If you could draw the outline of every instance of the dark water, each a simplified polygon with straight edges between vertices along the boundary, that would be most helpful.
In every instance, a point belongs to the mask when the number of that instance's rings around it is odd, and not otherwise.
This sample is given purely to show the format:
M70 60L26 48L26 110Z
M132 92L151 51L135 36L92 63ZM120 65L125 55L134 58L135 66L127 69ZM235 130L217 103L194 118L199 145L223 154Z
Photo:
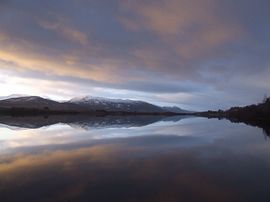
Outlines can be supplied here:
M131 117L105 118L71 120L58 122L47 118L43 120L44 124L38 118L30 119L5 119L0 129L0 201L23 201L27 202L36 201L98 201L124 201L163 201L262 201L270 201L270 142L259 128L238 124L234 124L224 120L210 120L202 118L182 117L175 118ZM54 123L55 125L42 127Z

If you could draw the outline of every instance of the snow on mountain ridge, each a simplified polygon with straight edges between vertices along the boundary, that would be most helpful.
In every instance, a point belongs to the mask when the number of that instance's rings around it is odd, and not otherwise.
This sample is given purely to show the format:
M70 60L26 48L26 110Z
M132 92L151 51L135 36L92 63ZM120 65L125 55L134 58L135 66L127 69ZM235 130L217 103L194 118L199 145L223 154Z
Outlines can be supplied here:
M85 103L93 101L95 102L99 101L97 102L103 102L120 103L134 103L143 102L141 101L126 99L120 99L106 98L102 97L88 96L84 96L80 97L76 97L70 100L69 102L74 103L80 103L87 102Z
M137 112L163 112L163 109L155 105L146 102L134 100L124 99L115 99L99 97L87 96L83 96L85 97L78 97L71 99L68 103L76 104L82 106L91 110L99 110L116 111Z
M31 97L29 95L23 94L12 94L8 96L2 96L1 95L0 100L4 100L14 98L27 97Z

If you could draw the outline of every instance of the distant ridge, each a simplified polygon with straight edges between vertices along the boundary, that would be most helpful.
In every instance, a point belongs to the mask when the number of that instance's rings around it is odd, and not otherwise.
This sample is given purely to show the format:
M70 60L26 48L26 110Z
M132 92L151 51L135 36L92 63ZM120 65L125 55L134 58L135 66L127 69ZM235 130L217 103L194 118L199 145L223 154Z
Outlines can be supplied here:
M166 107L162 107L164 111L178 113L194 113L192 111L184 110L176 106L171 106L173 107L164 106Z
M74 98L68 101L60 102L44 98L37 96L28 96L12 95L5 99L0 100L0 113L5 111L22 112L29 112L34 110L37 114L45 111L46 113L57 112L69 112L78 113L89 112L110 113L114 113L118 112L127 113L166 113L170 114L174 113L176 114L185 113L189 113L189 111L183 110L177 107L162 107L146 102L137 100L121 99L114 99L98 97L87 96Z
M0 96L0 100L2 100L14 98L24 97L28 97L30 95L22 94L11 94L13 95L5 96Z

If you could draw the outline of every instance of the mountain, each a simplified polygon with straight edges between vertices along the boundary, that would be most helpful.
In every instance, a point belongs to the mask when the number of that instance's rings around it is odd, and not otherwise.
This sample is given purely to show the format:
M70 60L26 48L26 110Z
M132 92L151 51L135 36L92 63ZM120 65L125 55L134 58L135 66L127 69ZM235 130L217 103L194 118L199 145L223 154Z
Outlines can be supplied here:
M163 110L167 112L180 113L187 113L188 114L193 112L190 111L181 109L181 108L175 106L171 107L170 107L164 106L166 107L162 107Z
M3 100L0 100L0 108L4 109L13 108L35 109L39 109L44 110L42 109L55 110L78 110L79 108L75 105L74 105L67 103L62 103L55 101L51 100L36 96L26 96L22 97L19 97L11 98Z
M11 94L13 95L5 96L0 96L0 100L4 100L12 98L26 97L28 97L28 95L22 94Z
M142 112L155 113L159 113L166 112L161 107L145 102L141 101L129 100L117 99L113 99L98 97L84 96L86 97L75 98L71 99L68 103L76 104L89 110L103 110L113 112L121 111L124 112Z
M0 112L5 113L3 112L15 114L18 113L23 114L28 113L37 114L45 112L48 113L83 113L106 114L134 114L138 113L142 114L144 113L161 114L186 113L188 112L177 107L160 107L143 101L118 99L113 99L98 97L93 97L89 96L74 98L68 101L63 102L59 102L44 98L36 96L21 96L23 97L13 95L7 99L0 100Z

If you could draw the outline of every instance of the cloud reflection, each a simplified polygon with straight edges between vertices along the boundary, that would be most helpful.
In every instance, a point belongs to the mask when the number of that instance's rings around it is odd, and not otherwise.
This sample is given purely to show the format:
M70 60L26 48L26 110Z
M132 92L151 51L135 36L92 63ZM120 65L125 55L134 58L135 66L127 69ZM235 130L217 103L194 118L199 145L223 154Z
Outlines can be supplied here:
M257 189L256 187L268 184L269 173L267 171L270 166L270 162L267 158L269 153L269 147L263 145L256 135L240 130L245 134L240 137L238 131L234 130L227 139L225 134L216 142L198 144L191 147L186 147L180 144L184 139L180 137L140 137L100 142L93 145L86 145L75 148L59 147L55 150L29 153L19 153L5 156L1 156L0 162L0 198L16 201L22 198L28 201L67 201L81 201L85 200L106 201L112 198L118 201L196 201L200 200L207 201L226 201L254 199L265 200L268 196L268 190L263 188ZM241 139L242 143L230 144L231 137L237 137ZM253 139L243 143L244 136ZM261 161L258 156L266 160ZM256 167L252 164L256 161ZM252 149L252 153L247 152Z

